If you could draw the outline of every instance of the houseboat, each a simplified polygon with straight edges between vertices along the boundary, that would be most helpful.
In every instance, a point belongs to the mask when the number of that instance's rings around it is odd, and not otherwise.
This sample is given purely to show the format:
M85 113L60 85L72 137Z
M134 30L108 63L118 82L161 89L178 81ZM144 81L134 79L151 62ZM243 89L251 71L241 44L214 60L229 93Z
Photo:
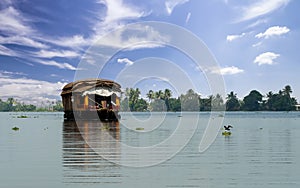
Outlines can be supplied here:
M110 80L100 79L88 79L71 82L63 87L61 95L64 108L64 118L67 120L75 120L79 119L90 120L98 120L110 122L113 121L117 121L120 117L118 113L120 108L121 87L120 84Z

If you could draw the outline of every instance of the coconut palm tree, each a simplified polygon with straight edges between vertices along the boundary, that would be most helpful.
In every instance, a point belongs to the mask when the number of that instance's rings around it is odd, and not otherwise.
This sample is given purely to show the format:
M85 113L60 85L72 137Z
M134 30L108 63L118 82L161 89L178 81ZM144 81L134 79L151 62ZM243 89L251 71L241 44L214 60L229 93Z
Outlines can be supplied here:
M291 86L288 85L286 86L285 87L283 90L284 95L290 96L290 95L292 92Z
M171 98L172 94L171 90L167 89L165 89L164 94L165 103L167 108L167 111L171 110L170 109L169 99Z
M269 99L273 97L273 95L274 95L272 91L269 91L267 94L267 96Z
M136 90L132 89L133 93L132 101L133 105L134 107L135 105L138 101L139 97L141 93L139 89L139 88L134 89Z
M240 109L240 104L237 97L237 94L236 94L232 91L227 95L226 100L227 98L226 105L226 110L231 111L235 111Z
M147 94L146 94L149 100L149 102L150 104L152 100L155 96L155 94L153 90L149 90Z
M160 91L156 92L156 94L155 94L157 99L164 99L164 94L162 90L158 90Z
M164 94L164 98L167 99L171 98L172 94L171 90L169 89L165 89Z

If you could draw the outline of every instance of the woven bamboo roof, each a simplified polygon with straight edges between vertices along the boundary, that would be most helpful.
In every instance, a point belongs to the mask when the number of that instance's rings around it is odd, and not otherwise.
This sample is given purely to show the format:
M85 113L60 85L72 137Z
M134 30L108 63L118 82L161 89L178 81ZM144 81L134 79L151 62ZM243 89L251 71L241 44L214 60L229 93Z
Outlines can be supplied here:
M104 79L87 79L83 80L80 80L66 84L62 90L61 96L74 93L81 93L97 87L106 87L111 88L116 91L121 92L121 85L113 81Z

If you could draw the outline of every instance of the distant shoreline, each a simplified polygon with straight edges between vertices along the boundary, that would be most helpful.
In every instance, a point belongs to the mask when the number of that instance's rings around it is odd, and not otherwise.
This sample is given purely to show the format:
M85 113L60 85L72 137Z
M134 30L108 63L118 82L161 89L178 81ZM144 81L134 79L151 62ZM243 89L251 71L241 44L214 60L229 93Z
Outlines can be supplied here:
M231 113L238 113L243 112L252 113L256 113L273 112L280 112L284 113L295 112L300 112L300 110L286 111L269 111L263 110L265 111L119 111L119 113L212 113L210 112L216 113L220 112ZM35 113L65 113L62 111L0 111L0 113Z

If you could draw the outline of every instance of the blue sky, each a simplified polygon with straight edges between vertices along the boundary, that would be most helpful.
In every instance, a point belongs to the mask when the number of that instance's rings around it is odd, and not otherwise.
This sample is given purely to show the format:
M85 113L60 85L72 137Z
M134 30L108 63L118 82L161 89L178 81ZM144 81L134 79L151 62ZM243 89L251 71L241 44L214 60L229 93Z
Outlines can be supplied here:
M289 83L293 90L293 95L300 101L300 84L298 80L300 54L298 50L300 46L300 26L299 15L300 1L294 0L247 0L243 1L221 0L200 1L196 0L154 0L150 1L130 0L71 0L60 0L56 1L44 0L1 0L0 8L0 98L14 97L20 101L25 101L36 104L59 99L60 90L64 84L73 81L77 73L84 70L78 66L82 60L91 65L88 69L98 64L101 58L97 59L97 55L104 55L101 50L90 59L86 52L100 39L106 36L106 44L110 49L125 45L130 41L145 41L150 40L160 42L168 39L167 33L163 35L154 29L143 27L132 28L130 36L124 30L110 38L106 35L119 28L144 21L154 21L170 23L186 29L195 35L204 42L219 64L219 71L199 69L188 56L172 47L152 44L144 44L130 48L124 49L113 55L105 65L98 77L119 80L123 87L141 87L143 97L149 89L158 90L167 87L172 88L174 95L182 93L190 86L183 77L187 77L193 80L195 90L203 96L211 94L206 76L207 71L224 77L226 93L234 90L241 99L253 89L258 89L263 95L270 91L277 92ZM127 82L126 77L136 78L136 82ZM146 34L142 31L147 30Z

